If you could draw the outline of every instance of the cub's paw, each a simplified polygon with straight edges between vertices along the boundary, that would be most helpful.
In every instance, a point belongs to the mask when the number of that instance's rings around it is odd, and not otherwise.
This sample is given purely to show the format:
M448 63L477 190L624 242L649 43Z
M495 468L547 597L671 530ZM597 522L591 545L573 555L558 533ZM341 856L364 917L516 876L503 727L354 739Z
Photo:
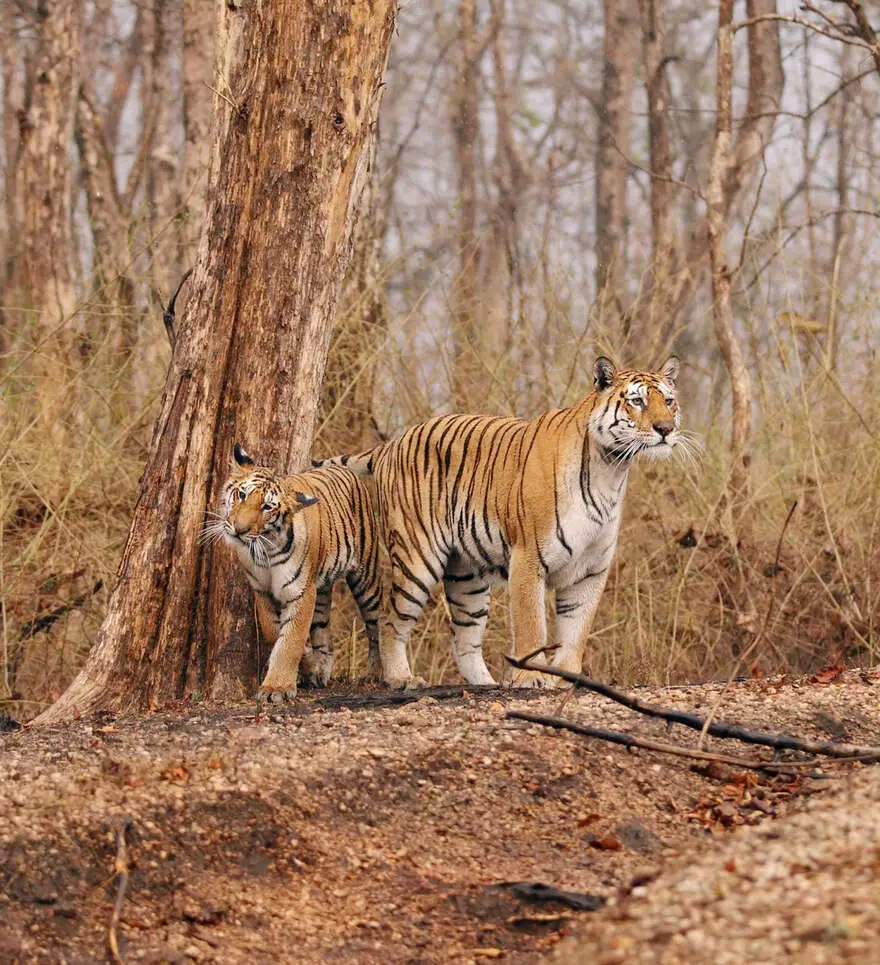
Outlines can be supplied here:
M315 653L307 654L303 658L300 667L300 678L304 687L325 687L330 683L333 667L333 658L332 654Z
M256 695L257 701L261 703L280 703L284 701L291 701L295 700L297 693L296 686L284 688L275 688L264 684L258 691Z

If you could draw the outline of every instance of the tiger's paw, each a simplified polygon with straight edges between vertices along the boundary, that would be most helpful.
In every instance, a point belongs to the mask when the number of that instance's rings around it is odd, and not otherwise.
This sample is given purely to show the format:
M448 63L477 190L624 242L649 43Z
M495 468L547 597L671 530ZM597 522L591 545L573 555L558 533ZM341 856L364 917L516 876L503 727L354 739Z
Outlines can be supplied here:
M424 678L413 675L407 677L395 678L393 677L385 680L388 687L393 690L402 690L406 691L422 689L428 686L428 682Z
M549 689L557 687L560 682L559 678L555 678L549 675L530 670L516 669L512 675L510 681L510 687L529 688L536 688Z
M289 702L295 700L297 693L296 686L284 688L276 688L263 684L257 692L256 698L259 703L274 703Z

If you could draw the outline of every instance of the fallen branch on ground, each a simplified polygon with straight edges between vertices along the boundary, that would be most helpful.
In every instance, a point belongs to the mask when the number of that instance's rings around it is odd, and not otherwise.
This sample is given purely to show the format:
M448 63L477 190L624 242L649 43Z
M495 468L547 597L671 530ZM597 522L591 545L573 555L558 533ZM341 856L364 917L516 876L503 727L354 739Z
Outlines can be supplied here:
M126 836L131 826L131 822L125 819L116 830L116 838L117 850L114 865L114 872L118 880L116 897L108 931L108 942L113 961L120 965L125 965L119 950L117 931L129 878Z
M634 747L704 761L712 761L746 769L803 776L802 767L816 765L815 761L794 764L754 761L729 755L717 754L667 743L626 733L595 728L559 717L547 716L518 711L508 711L505 717L539 724L556 729L561 729L628 747Z
M880 762L880 747L866 746L826 741L813 741L782 733L752 731L740 726L723 722L710 722L707 727L707 720L693 713L660 707L647 703L584 675L548 665L539 665L531 663L534 653L522 658L506 657L507 661L517 668L558 677L571 683L576 687L592 691L644 715L658 718L702 732L705 728L710 735L722 738L732 738L747 743L770 747L776 750L794 750L810 754L840 758L857 758L866 763Z

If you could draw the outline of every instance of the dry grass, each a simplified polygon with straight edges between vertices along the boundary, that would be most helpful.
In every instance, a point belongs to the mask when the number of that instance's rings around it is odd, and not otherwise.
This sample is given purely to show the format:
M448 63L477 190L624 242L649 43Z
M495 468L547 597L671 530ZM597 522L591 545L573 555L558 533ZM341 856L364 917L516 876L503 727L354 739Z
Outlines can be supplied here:
M871 366L849 368L845 393L788 333L775 333L756 368L756 423L752 493L734 527L722 500L727 426L724 375L702 359L694 359L682 388L684 423L704 437L705 451L699 462L643 463L633 472L617 557L595 626L590 668L605 679L661 683L722 677L731 672L805 671L835 662L865 663L877 660L875 577L879 579L880 451L872 431ZM113 338L93 338L80 366L60 371L74 405L65 426L63 448L34 416L39 387L29 373L35 347L22 334L6 359L0 387L0 702L31 717L68 683L96 636L126 536L168 354L159 319L148 320L134 357L121 367ZM449 407L442 388L451 357L449 331L439 331L421 306L393 330L365 328L359 306L348 306L332 346L316 454L344 451L375 443L374 419L385 432ZM588 390L594 346L608 352L609 340L570 321L555 301L535 333L519 331L508 350L522 358L523 344L535 345L524 364L484 365L470 407L529 415L553 405L570 403ZM413 632L413 669L431 681L455 680L445 605L441 595ZM365 642L346 591L339 589L334 621L340 671L356 676L365 668ZM494 595L486 643L491 667L500 671L508 641L506 595ZM87 322L94 331L113 329L113 318L93 316ZM780 546L782 527L794 501L796 507Z

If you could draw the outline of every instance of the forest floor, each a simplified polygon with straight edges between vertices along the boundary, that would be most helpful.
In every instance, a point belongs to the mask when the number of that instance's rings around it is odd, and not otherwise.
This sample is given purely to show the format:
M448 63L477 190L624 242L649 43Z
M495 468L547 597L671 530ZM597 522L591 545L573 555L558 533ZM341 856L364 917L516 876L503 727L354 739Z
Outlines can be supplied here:
M880 768L827 761L792 778L624 748L506 718L509 708L553 714L560 692L467 693L446 700L414 693L412 702L390 707L358 706L359 695L339 687L332 693L305 694L294 704L259 713L254 706L171 708L144 718L93 717L61 727L0 733L0 962L313 963L579 962L756 963L880 961L880 912L875 893L880 871ZM813 738L880 744L880 672L848 671L809 679L738 682L723 695L717 718ZM695 746L697 733L646 719L591 694L577 693L561 713L585 723ZM717 685L637 690L643 700L706 714L722 690ZM548 885L605 901L599 911L579 910L511 886L515 882ZM708 740L707 749L757 760L763 752L733 741ZM118 944L118 960L108 950L111 930Z

